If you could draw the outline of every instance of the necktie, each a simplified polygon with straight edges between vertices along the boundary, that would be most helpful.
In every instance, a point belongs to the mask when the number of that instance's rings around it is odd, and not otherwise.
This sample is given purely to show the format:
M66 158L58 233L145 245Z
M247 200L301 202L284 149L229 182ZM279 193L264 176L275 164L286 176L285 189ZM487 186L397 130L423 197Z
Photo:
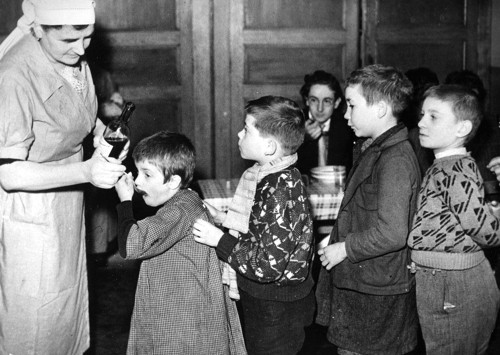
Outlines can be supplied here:
M324 131L324 125L321 125L322 133L318 141L318 166L323 166L327 165L327 161L328 141L328 131Z

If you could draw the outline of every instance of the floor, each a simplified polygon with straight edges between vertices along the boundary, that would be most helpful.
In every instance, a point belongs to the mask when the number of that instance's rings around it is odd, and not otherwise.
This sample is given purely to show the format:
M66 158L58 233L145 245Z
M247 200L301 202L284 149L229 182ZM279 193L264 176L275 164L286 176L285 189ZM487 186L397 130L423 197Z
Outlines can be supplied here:
M126 351L130 319L134 302L134 295L139 266L136 262L124 261L117 253L106 260L89 258L89 277L91 325L91 348L83 355L125 355ZM336 348L326 340L324 328L313 324L307 331L306 341L300 355L329 355L336 354ZM500 320L490 343L487 355L500 354ZM425 351L420 348L410 355L424 355Z

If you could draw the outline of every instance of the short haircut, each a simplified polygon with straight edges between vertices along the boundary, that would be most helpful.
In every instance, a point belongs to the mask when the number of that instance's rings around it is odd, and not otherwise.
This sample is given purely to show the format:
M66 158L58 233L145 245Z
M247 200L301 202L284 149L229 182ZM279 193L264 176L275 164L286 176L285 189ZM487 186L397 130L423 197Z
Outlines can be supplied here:
M346 86L360 85L362 95L366 100L368 105L372 105L381 101L386 101L391 107L394 116L399 120L403 112L408 105L412 96L413 88L412 84L406 76L401 71L396 68L379 64L373 64L353 71L346 81Z
M423 96L424 100L427 98L434 98L441 101L449 103L456 118L461 121L467 120L471 121L472 125L471 131L465 139L464 144L468 143L475 135L483 117L481 105L478 97L471 89L461 85L449 84L441 84L443 85L434 86L428 89Z
M335 93L334 99L341 98L342 104L345 100L344 95L340 84L336 77L330 73L326 72L322 70L318 70L313 73L305 75L304 78L304 83L300 90L300 93L304 104L305 104L309 95L310 90L313 85L324 85L326 86Z
M134 149L132 156L135 162L145 161L157 167L164 175L164 181L166 182L174 175L180 176L181 180L181 188L185 188L189 186L194 174L196 156L194 147L191 141L183 134L165 131L161 131L141 140Z
M245 114L255 117L255 127L263 137L271 136L277 140L286 154L289 155L294 154L303 142L305 133L305 120L301 109L295 101L283 97L275 96L265 96L254 100L249 101L245 107Z

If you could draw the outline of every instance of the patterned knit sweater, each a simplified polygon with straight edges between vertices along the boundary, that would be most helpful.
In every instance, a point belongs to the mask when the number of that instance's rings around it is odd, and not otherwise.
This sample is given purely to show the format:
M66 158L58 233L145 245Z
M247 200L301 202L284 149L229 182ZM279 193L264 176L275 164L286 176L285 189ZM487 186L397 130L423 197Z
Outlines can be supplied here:
M419 264L424 266L448 269L463 269L472 267L480 263L485 258L482 248L500 245L500 238L498 234L500 222L489 210L484 198L483 182L474 159L467 154L446 156L435 160L433 164L427 171L419 193L417 210L407 244L412 250L412 260Z
M308 295L312 288L313 282L310 273L310 264L313 254L313 245L312 220L306 191L299 171L295 168L283 170L265 177L258 183L250 219L248 233L240 235L239 240L226 232L221 239L216 250L221 259L228 262L238 273L238 286L246 292L257 298L284 301L289 301L303 298Z

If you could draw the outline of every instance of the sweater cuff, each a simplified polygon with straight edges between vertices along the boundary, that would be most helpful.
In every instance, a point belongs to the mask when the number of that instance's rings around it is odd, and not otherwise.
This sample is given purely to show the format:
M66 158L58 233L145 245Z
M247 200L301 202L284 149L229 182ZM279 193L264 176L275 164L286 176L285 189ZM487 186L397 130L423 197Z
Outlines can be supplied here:
M116 208L117 212L118 222L118 231L117 235L119 251L120 255L124 258L128 257L127 256L126 247L128 235L131 227L135 221L133 214L133 210L132 201L125 201L118 204Z
M130 218L133 218L133 210L132 201L128 200L118 204L116 208L118 217L118 222L123 221Z
M216 248L216 253L218 257L222 260L227 262L227 261L233 250L238 241L239 240L228 233L224 233L219 242Z

